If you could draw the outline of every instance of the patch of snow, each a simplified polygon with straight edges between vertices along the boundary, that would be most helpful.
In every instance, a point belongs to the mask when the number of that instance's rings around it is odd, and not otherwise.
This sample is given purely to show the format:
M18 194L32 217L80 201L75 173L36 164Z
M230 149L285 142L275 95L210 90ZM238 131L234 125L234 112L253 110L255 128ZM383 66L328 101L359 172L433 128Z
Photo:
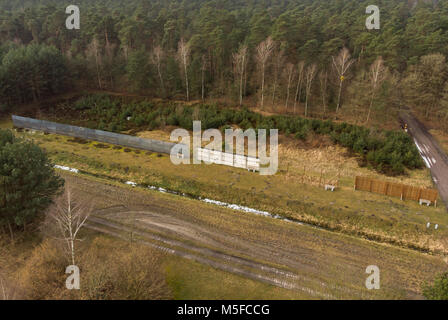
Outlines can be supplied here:
M71 172L75 173L79 173L79 170L77 169L71 168L66 166L54 165L54 169L55 168L62 170Z
M231 204L219 201L206 198L204 199L200 199L201 201L212 204L243 212L250 213L281 220L287 222L295 222L289 219L285 218L284 218L279 215L274 215L266 211L263 211L244 206L237 205L235 204ZM296 222L298 224L303 225L302 223Z
M248 213L251 213L263 216L281 220L286 222L295 223L300 224L298 225L303 225L303 223L293 221L289 219L281 217L280 215L275 215L268 212L255 209L248 207L235 204L231 204L219 201L206 198L199 198L200 201L231 209ZM79 173L80 170L64 166L56 165L54 167L59 169L76 173ZM164 193L168 193L168 190L164 189L164 188L152 186L148 186L148 189L155 190ZM137 183L132 181L128 181L124 183L133 187L137 187ZM186 196L185 193L181 193L173 192L174 193L182 196Z
M131 187L136 187L137 185L137 183L130 181L128 181L124 184L129 185L133 186Z
M422 157L426 165L429 169L431 168L431 164L430 163L426 157L422 155Z

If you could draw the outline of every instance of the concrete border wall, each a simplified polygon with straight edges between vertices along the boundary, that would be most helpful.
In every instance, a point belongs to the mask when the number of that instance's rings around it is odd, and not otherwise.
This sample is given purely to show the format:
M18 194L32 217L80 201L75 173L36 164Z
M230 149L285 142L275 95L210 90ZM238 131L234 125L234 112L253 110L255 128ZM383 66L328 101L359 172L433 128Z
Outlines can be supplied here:
M128 135L114 133L105 131L86 128L63 124L42 120L40 120L13 115L12 120L15 127L27 129L32 129L49 133L59 134L69 136L123 146L156 152L170 154L171 148L176 144L162 141L141 138Z
M242 168L254 171L260 171L260 160L257 158L249 157L242 155L233 154L204 148L197 148L197 159L204 162L209 163L218 164Z

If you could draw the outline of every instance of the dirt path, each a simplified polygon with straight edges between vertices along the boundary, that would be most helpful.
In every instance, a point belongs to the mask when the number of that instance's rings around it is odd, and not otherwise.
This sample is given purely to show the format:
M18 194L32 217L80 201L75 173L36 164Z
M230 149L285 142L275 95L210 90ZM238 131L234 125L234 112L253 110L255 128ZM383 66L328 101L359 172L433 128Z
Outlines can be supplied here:
M426 165L430 170L434 181L439 191L440 196L444 202L448 209L448 157L444 152L435 139L429 132L425 126L409 112L404 111L400 114L400 118L408 125L408 133L412 136L417 147Z
M129 241L129 237L119 232L124 232L129 235L131 232L138 242L151 246L169 253L173 254L205 264L224 271L229 272L248 278L266 283L286 289L302 291L311 296L317 298L333 299L336 297L318 291L297 283L305 280L293 273L249 260L230 255L225 254L218 251L192 245L173 240L146 232L133 229L129 227L117 224L95 217L91 217L87 226L88 228L117 237L121 238ZM162 243L162 245L156 244L157 243Z
M192 259L219 269L252 279L303 292L311 298L361 299L384 298L422 298L419 292L422 282L431 280L435 274L442 272L446 265L441 258L376 243L313 228L244 213L172 195L117 186L64 173L64 178L74 191L93 199L96 212L89 223L95 230L130 240L130 232L134 234L138 240L187 258ZM381 270L381 290L366 290L365 285L365 270L368 265L378 265Z

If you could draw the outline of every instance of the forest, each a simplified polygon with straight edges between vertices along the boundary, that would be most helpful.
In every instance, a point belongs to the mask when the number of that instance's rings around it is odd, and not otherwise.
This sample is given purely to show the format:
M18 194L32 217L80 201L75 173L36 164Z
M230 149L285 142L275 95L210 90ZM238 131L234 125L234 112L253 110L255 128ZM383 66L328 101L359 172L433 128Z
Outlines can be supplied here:
M278 283L300 280L300 292L346 293L352 298L369 298L357 272L376 259L384 272L380 298L413 297L419 290L427 299L447 299L448 273L435 274L446 269L446 231L447 221L440 209L352 190L353 177L372 168L391 181L430 182L424 164L411 136L399 128L398 112L409 107L424 124L448 132L448 0L301 0L67 0L0 0L0 121L0 126L0 299L159 299L262 298L267 293L290 299L295 296L276 294L266 283L256 286L246 280L263 278L272 270L288 279L272 278ZM278 129L285 142L282 156L286 163L279 174L263 180L251 172L233 172L226 167L216 169L223 179L207 168L175 171L161 154L88 143L82 139L67 140L22 129L2 130L13 113L125 134L144 133L179 127L191 130L193 120L202 120L202 128ZM63 286L67 262L82 267L82 291L69 291ZM138 181L163 189L201 196L204 203L172 196L133 190ZM80 8L80 29L66 28L66 7L73 4ZM366 8L374 4L380 9L380 29L368 30ZM228 210L242 205L272 213L276 221ZM160 243L181 257L167 256L146 246ZM55 170L63 165L86 170L82 176ZM335 180L338 191L323 193L323 184ZM78 243L77 233L82 228L87 241ZM242 271L230 279L233 262ZM225 208L213 207L211 201L232 204ZM319 177L319 188L306 179ZM91 214L89 230L82 227ZM435 276L434 284L421 282ZM98 230L109 235L97 237ZM242 276L252 271L252 278Z
M380 122L406 104L448 130L448 83L446 57L448 53L448 3L441 1L381 0L376 3L381 11L381 30L367 30L365 24L368 1L350 0L230 0L224 1L132 0L128 1L110 0L89 1L81 0L74 2L80 7L81 25L80 30L67 30L65 5L53 0L0 0L0 111L13 108L15 104L37 101L56 94L80 88L137 93L165 99L223 101L235 105L257 106L263 110L323 117L328 113L345 113L355 116L357 123Z

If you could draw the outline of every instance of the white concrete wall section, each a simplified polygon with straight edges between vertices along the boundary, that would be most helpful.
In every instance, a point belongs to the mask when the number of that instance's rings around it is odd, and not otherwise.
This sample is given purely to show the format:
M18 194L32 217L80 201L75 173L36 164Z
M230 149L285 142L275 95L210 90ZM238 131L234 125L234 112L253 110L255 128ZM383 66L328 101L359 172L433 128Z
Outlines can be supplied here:
M247 169L247 157L245 156L239 155L235 155L234 158L234 167L243 168Z
M248 170L259 171L260 169L260 160L258 158L248 157L247 160L247 168Z
M211 150L210 153L210 162L214 163L215 164L222 164L222 152L213 150Z
M223 153L222 156L222 163L223 165L232 166L234 165L234 155L229 153Z
M198 148L197 150L198 160L203 161L207 163L219 164L256 171L260 171L260 159L251 157L247 157L243 155L236 155L228 153L224 153L219 151L211 150L203 148Z

